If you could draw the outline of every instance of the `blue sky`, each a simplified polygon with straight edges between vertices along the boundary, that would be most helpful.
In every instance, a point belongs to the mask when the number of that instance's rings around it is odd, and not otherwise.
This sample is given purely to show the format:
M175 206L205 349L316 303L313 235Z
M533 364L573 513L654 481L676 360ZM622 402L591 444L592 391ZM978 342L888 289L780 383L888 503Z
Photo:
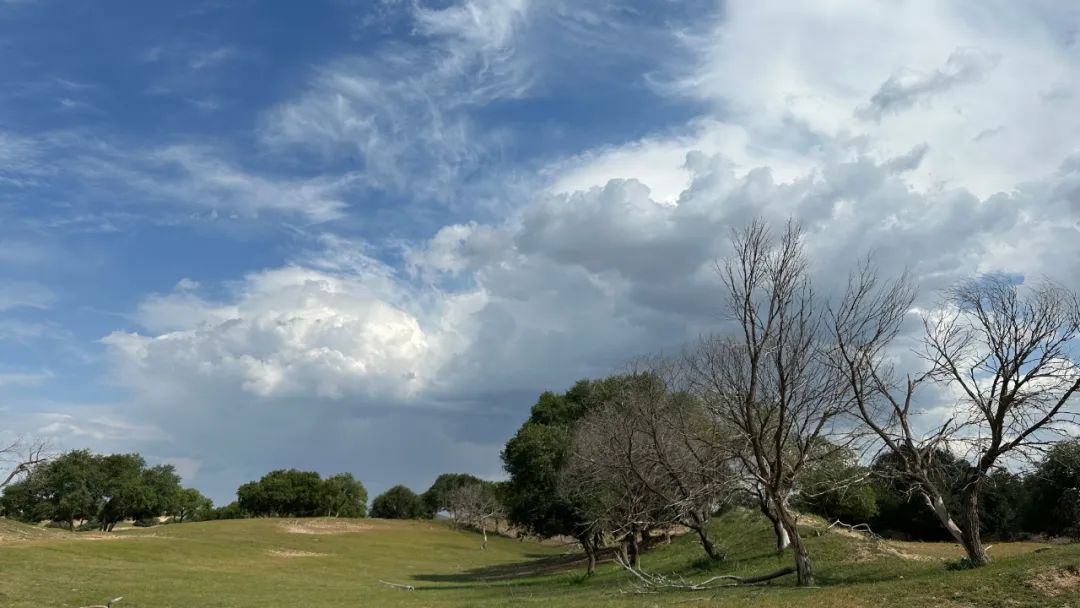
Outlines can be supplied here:
M1080 15L1065 2L808 2L473 0L114 2L68 5L48 0L0 1L0 398L8 422L0 434L45 437L58 449L138 450L154 461L174 462L188 481L223 502L240 483L281 465L354 472L375 491L401 481L421 490L440 472L458 470L499 477L498 450L540 392L609 372L633 355L673 347L716 326L713 260L722 253L726 231L754 216L803 219L822 276L833 276L857 254L875 249L890 269L911 268L930 307L936 289L959 277L990 271L1048 275L1076 283L1080 180L1077 35Z

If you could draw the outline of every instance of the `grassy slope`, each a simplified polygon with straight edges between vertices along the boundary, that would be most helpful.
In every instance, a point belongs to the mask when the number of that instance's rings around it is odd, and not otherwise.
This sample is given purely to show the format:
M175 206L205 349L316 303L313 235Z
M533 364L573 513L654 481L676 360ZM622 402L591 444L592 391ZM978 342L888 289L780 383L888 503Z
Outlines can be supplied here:
M673 593L646 596L621 594L628 586L627 575L610 564L588 581L562 550L508 539L493 539L487 551L480 551L477 536L431 522L410 522L302 520L301 526L355 526L343 534L299 534L286 531L290 521L265 519L176 525L113 533L115 540L28 528L0 520L0 607L80 606L123 594L119 607L225 607L306 606L314 608L370 606L611 606L708 605L713 599L750 606L798 605L802 608L850 606L1080 606L1080 588L1052 597L1028 584L1039 571L1080 565L1080 546L999 545L990 552L998 556L994 566L976 571L947 572L940 557L953 551L941 545L899 544L907 558L859 539L835 533L808 539L818 568L820 589L796 589L789 578L766 587L727 589L712 593ZM716 522L715 533L730 555L726 563L714 567L700 560L701 549L687 536L646 554L643 567L654 572L679 572L692 579L714 572L757 574L788 564L791 558L769 552L770 533L759 518L747 512L735 512ZM416 591L399 591L380 584L379 579L415 585Z

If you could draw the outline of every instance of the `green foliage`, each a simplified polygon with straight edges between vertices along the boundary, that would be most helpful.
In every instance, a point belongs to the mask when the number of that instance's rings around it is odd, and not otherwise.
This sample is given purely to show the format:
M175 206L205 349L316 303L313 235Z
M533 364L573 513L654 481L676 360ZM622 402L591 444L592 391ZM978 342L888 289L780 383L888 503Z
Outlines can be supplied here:
M240 506L238 502L234 501L223 506L212 509L207 515L207 520L222 520L241 519L249 516Z
M331 476L324 481L317 472L292 469L279 469L266 474L260 480L242 484L237 492L237 509L250 516L306 517L327 515L332 516L361 517L365 515L367 494L362 484L347 473Z
M542 537L562 535L576 535L581 533L580 509L561 496L558 490L560 472L565 462L572 436L573 425L587 413L607 401L628 378L624 376L615 376L602 380L581 380L564 394L544 392L531 410L530 417L507 443L502 453L504 467L511 477L502 496L510 523L527 532Z
M170 463L148 467L145 459L136 454L95 455L86 450L73 450L35 468L21 481L4 488L0 506L6 516L25 522L53 521L70 529L76 521L94 522L93 527L107 531L123 519L155 519L161 515L174 513L179 499L192 490L181 490L178 476ZM78 529L86 528L88 524L82 524Z
M187 521L197 521L209 519L213 508L213 501L193 488L179 490L168 513L173 516L176 522L181 523Z
M76 520L94 520L97 528L107 530L123 519L151 519L170 512L180 493L179 478L171 465L149 466L139 454L94 455L85 450L75 450L64 454L33 469L26 478L5 488L0 504L8 517L30 522L49 520L61 523L70 529Z
M410 489L402 485L396 485L377 497L373 502L371 512L371 517L386 519L417 519L426 517L426 508L420 497Z
M878 497L870 479L870 469L859 464L856 454L850 450L837 450L831 445L826 456L812 461L812 465L807 467L802 474L801 481L802 490L793 502L796 507L819 515L831 521L839 520L851 524L866 523L878 514Z
M1029 494L1029 502L1024 516L1029 529L1054 535L1060 535L1080 539L1080 438L1054 446L1034 473L1027 478L1026 484Z
M367 504L367 492L363 485L349 473L343 473L328 477L323 483L322 489L321 506L323 512L326 516L359 518L366 516Z

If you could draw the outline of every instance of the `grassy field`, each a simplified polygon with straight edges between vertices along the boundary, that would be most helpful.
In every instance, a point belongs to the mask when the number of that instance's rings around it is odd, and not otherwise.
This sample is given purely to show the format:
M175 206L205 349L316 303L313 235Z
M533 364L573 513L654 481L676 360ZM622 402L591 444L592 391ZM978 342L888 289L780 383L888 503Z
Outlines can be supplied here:
M578 556L564 549L497 537L482 552L477 534L454 530L439 522L397 522L378 520L292 520L262 519L185 524L117 531L109 535L68 533L0 521L0 606L15 608L77 607L124 595L117 608L164 607L240 607L523 606L702 606L709 605L829 607L854 606L1067 606L1080 607L1080 545L1049 546L1032 543L1001 544L990 549L996 563L979 571L948 571L945 565L960 554L950 545L911 543L878 544L835 530L818 536L807 528L819 578L819 588L798 589L789 577L765 586L647 595L630 594L630 577L609 563L592 579L583 579ZM789 563L791 558L768 551L770 531L756 515L739 510L715 521L714 532L730 556L723 564L707 563L690 536L656 547L643 558L644 569L698 578L714 573L759 574ZM414 591L397 590L379 581L413 585Z

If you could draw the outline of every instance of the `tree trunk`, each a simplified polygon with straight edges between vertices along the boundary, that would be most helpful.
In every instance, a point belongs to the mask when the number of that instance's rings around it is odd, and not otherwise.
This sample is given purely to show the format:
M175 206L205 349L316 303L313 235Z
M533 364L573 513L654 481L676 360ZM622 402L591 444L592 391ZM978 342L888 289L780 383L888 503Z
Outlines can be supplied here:
M588 534L584 534L578 538L578 539L584 550L587 556L587 569L586 576L594 576L597 563L597 548ZM524 535L518 538L523 539Z
M979 498L981 481L976 481L969 485L964 494L964 515L965 525L962 536L962 544L970 564L975 567L984 566L992 562L982 542L980 529L981 525L978 500Z
M718 551L708 535L708 532L702 517L695 512L692 516L692 522L689 527L697 533L703 549L711 560L722 561L725 556ZM668 541L670 544L670 532L668 532Z
M628 563L635 568L639 567L640 563L640 547L638 541L636 526L632 526L625 539L626 545L626 555Z
M813 586L815 582L812 565L810 558L797 527L797 522L794 516L785 505L776 500L776 513L788 535L794 554L798 586Z
M958 544L964 545L964 535L962 531L953 520L942 497L936 494L932 496L924 490L922 494L927 505Z
M488 542L488 538L486 528L486 524L482 524L482 535L483 533L482 547L481 545L482 550L486 550Z
M777 551L780 552L787 548L790 544L790 537L784 525L779 517L770 506L767 498L759 498L758 502L760 511L771 521L776 539L776 543Z

